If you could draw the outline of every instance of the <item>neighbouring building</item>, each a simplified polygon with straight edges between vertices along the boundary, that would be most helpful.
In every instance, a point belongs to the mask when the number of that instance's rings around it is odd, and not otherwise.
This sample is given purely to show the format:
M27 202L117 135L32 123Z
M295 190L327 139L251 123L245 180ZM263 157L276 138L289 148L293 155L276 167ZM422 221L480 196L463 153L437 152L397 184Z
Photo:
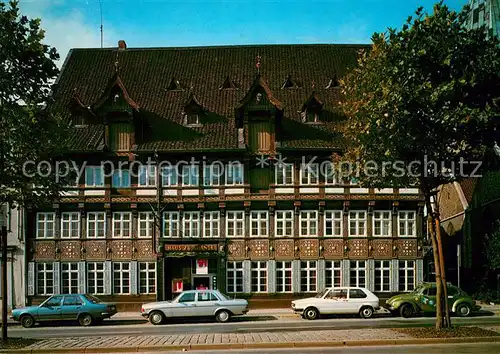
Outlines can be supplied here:
M80 180L61 194L60 200L43 208L29 210L28 245L28 297L34 303L53 293L89 292L131 307L148 300L173 298L181 289L216 288L227 293L259 299L285 299L318 291L327 286L364 286L380 294L412 290L423 277L423 198L418 189L362 188L352 179L342 179L323 172L332 170L345 145L339 128L344 119L337 109L340 96L338 80L355 64L359 50L370 47L361 45L274 45L178 48L128 48L122 40L118 48L70 50L54 92L54 108L73 120L75 133L68 158L87 166Z
M466 25L469 29L477 28L484 25L486 28L490 36L500 36L500 0L469 0L468 5L470 6L471 10L468 21Z

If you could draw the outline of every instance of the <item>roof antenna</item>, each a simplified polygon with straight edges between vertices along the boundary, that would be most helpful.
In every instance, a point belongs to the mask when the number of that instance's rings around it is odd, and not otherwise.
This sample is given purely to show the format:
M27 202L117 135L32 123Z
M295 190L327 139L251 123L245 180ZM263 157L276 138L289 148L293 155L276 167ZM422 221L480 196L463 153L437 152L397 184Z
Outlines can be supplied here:
M256 63L257 73L260 74L261 58L261 57L259 54L256 58Z
M102 49L103 47L103 19L102 4L102 0L99 0L100 12L100 43Z

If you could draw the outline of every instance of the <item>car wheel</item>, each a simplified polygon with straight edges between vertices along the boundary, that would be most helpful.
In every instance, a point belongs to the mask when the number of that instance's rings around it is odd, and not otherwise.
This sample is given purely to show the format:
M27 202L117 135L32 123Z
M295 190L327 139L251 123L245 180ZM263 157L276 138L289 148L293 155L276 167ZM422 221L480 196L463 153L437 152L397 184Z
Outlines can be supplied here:
M154 325L159 325L163 323L165 318L164 317L163 313L159 311L154 311L149 314L149 321Z
M220 310L216 315L216 320L221 323L225 323L229 321L231 317L231 314L226 310Z
M93 319L91 315L89 314L82 314L78 317L78 321L81 326L85 326L86 327L92 325L93 321Z
M406 318L408 318L412 316L414 312L413 306L410 304L402 304L400 308L400 313L401 317Z
M461 317L465 317L470 316L471 312L471 307L467 304L461 304L457 306L456 310L456 314Z
M366 307L361 308L359 313L361 317L367 319L372 317L374 312L373 308L369 306L364 306Z
M35 322L34 318L30 315L22 315L20 319L21 325L25 328L30 328L34 327L35 323Z
M304 318L308 319L309 320L314 320L318 318L319 316L319 312L316 308L312 307L308 307L310 308L306 308L304 312Z

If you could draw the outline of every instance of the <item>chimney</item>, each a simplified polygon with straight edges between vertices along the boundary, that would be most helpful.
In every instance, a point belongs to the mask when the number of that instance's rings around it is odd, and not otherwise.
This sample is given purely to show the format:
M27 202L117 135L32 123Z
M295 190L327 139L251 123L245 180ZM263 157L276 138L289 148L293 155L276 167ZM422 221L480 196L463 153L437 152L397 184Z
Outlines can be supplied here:
M127 47L127 45L125 41L123 40L119 40L118 43L118 49L121 50L125 50Z

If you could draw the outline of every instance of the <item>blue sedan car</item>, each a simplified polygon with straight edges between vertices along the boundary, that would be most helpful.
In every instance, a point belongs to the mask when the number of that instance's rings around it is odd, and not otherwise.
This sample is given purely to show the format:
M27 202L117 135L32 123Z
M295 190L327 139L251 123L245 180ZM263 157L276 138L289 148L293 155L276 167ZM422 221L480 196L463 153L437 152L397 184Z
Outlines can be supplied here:
M67 294L65 295L53 295L38 306L32 306L13 310L10 317L14 320L21 322L22 326L26 328L33 327L37 322L54 321L66 321L77 320L81 326L89 326L96 322L99 322L116 314L116 304L101 303L97 297L87 294Z

